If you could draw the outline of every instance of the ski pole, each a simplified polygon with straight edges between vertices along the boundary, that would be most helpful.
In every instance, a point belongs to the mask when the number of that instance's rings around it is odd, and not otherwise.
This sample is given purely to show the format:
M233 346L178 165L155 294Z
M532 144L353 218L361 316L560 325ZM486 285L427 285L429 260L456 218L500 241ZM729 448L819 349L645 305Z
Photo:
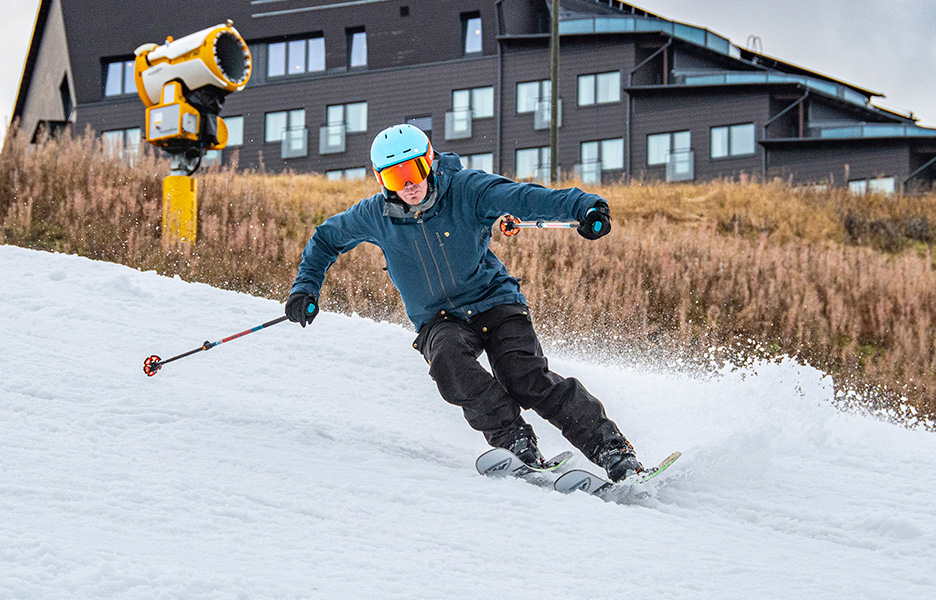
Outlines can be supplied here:
M145 375L152 377L163 366L171 362L191 355L201 351L208 350L216 346L233 340L262 329L276 324L285 321L288 317L284 315L276 319L264 323L255 327L230 336L215 342L205 341L201 347L192 350L176 356L163 360L158 355L153 355L145 359L143 368Z
M535 228L539 229L558 228L578 228L579 222L547 221L521 221L511 216L507 215L502 220L500 226L501 231L507 236L513 236L518 234L521 228Z

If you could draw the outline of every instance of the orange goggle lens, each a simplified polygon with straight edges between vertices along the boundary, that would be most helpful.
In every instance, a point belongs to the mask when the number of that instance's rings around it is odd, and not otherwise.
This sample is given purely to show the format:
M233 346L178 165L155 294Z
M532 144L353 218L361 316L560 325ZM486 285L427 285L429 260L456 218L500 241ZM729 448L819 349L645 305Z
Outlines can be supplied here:
M430 171L430 166L425 156L421 156L384 169L376 173L381 184L390 191L398 191L403 190L408 182L415 184L419 184L426 179Z

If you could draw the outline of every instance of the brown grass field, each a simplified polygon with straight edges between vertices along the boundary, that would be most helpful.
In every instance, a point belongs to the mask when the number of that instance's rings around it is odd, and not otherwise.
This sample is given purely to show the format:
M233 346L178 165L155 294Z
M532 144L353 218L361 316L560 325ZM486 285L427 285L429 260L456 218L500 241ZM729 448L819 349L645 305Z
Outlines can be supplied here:
M783 182L730 181L688 185L649 183L590 185L567 181L609 199L615 223L610 236L591 243L566 230L525 231L510 239L495 233L493 249L520 279L544 339L605 360L680 356L700 366L713 359L737 361L751 357L794 357L832 375L843 403L887 412L907 424L932 423L936 413L936 281L932 249L936 238L936 194L856 197L841 189L796 189ZM325 218L378 191L375 181L331 182L316 174L271 174L212 168L198 172L199 236L196 245L163 245L160 231L162 179L168 172L168 161L146 148L133 163L108 156L92 134L52 139L31 147L23 135L11 128L0 157L0 243L77 254L285 301L305 241ZM384 271L381 252L365 244L338 261L330 271L322 297L324 309L405 324L401 302Z

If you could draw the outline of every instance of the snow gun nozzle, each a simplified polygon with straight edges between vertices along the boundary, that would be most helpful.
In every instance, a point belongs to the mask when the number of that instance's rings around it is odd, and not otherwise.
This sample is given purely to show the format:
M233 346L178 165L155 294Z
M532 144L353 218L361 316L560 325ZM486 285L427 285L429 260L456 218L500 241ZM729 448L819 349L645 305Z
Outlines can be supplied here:
M153 355L145 359L143 367L144 372L146 375L151 377L155 375L156 373L162 366L160 357L156 355Z

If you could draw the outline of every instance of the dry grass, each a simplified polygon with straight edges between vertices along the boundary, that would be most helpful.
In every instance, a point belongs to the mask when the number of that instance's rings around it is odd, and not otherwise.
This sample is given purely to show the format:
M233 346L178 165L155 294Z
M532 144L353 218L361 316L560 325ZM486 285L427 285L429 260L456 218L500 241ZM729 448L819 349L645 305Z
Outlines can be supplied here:
M525 232L513 239L495 238L494 249L523 284L542 333L554 339L578 340L577 347L606 354L638 353L710 358L713 349L745 346L757 353L796 356L833 374L839 387L868 391L862 397L880 407L912 406L912 411L936 417L936 282L932 256L936 195L856 198L844 191L796 190L782 183L719 182L701 185L640 184L584 187L609 199L615 219L612 235L594 244L562 231ZM377 190L375 182L330 182L321 176L206 170L199 174L199 240L195 246L164 247L160 240L161 181L169 164L145 150L133 165L107 157L93 136L50 140L33 148L13 129L0 156L0 242L80 254L281 300L286 298L303 244L319 222ZM338 261L329 273L323 297L326 309L404 323L403 306L384 271L381 252L364 245Z

